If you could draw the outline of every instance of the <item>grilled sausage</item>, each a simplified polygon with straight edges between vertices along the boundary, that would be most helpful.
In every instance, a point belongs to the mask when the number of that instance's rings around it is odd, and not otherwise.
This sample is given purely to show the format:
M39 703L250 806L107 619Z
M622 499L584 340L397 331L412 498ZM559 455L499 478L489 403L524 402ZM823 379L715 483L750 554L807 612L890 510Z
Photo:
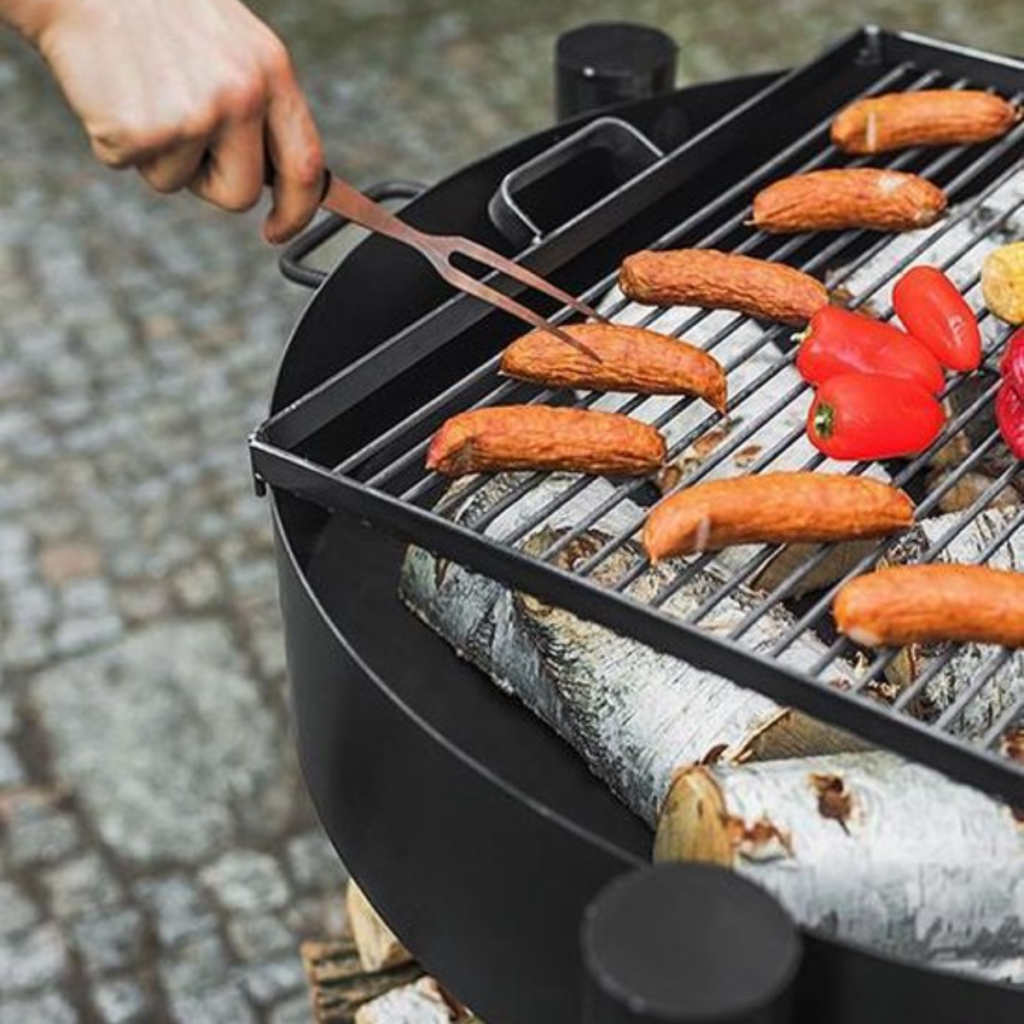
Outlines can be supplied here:
M873 154L911 146L979 143L998 137L1008 131L1021 116L1021 110L1002 98L982 91L961 90L925 90L916 92L887 94L857 101L842 110L832 122L831 141L844 152L854 154Z
M977 566L943 564L888 567L850 581L841 588L832 608L839 630L856 642L869 647L935 642L944 640L1024 646L1024 573Z
M786 265L737 254L724 253L713 250L692 249L664 251L644 251L627 256L620 269L619 285L624 294L634 301L658 305L691 305L714 309L726 309L769 320L775 320L800 325L810 319L814 312L828 304L828 294L823 284L807 274Z
M432 439L427 456L427 468L454 478L468 473L510 470L560 470L596 474L641 474L655 471L663 464L667 448L663 437L655 428L620 414L533 405L482 408L461 413L446 421Z
M912 525L914 508L909 498L901 491L880 482L862 477L806 472L782 472L709 481L685 489L660 502L649 515L643 528L642 543L652 564L668 557L750 543L823 542L864 538L888 534Z
M871 168L851 168L816 171L779 180L759 192L753 202L753 221L760 230L775 233L862 228L873 230L902 231L929 226L940 217L947 205L946 196L940 188L915 174Z
M516 340L503 353L501 371L509 376L555 386L579 387L597 390L621 390L647 394L694 394L703 398L721 413L725 411L727 392L726 374L718 361L702 350L686 342L638 327L603 324L575 324L564 326L564 330L599 356L600 362L590 359L561 343L547 332L535 330Z

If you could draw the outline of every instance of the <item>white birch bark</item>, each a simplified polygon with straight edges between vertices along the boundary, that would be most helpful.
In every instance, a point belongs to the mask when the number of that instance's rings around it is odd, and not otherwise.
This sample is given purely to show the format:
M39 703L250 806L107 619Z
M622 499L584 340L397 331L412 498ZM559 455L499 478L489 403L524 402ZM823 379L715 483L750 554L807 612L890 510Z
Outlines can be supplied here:
M701 860L730 867L773 893L801 923L822 935L835 936L912 961L1024 985L1024 825L1008 807L971 788L953 783L940 774L889 754L874 752L736 766L695 767L678 775L661 812L655 848L655 860Z
M788 756L860 747L859 740L785 709L753 691L542 602L412 547L404 564L400 594L411 608L507 692L514 693L583 755L591 769L636 813L651 824L674 772L685 765L708 757L735 760L753 757ZM741 588L726 599L701 623L705 631L724 633L737 624L758 598ZM718 580L700 573L662 606L669 614L684 616L712 591ZM744 640L752 648L764 651L792 621L781 608L762 618ZM501 536L562 483L555 477L531 497L497 519L486 532ZM572 503L525 540L528 548L543 548L577 519L581 508ZM629 592L643 601L669 581L680 566L667 563L639 578ZM808 636L795 642L785 659L796 666L808 666L824 653L824 646ZM634 547L613 555L597 574L599 580L617 577L637 555ZM499 477L474 499L474 507L488 507L511 482ZM566 559L591 552L600 535L592 530L566 552ZM833 672L837 681L851 676L841 662Z

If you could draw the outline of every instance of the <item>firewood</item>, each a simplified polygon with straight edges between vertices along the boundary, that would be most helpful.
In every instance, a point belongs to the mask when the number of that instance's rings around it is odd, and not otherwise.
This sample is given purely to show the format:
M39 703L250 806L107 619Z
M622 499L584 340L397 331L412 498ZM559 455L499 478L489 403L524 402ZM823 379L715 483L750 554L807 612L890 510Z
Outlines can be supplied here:
M1024 985L1024 919L1018 894L1024 891L1024 828L1012 809L974 789L951 782L938 773L887 753L873 752L734 766L695 766L678 774L661 811L655 846L656 861L690 860L708 862L731 868L772 892L799 922L819 934L838 937L932 966Z
M355 1016L355 1024L474 1024L476 1018L461 1004L444 991L434 978L424 977L414 983L394 989L359 1008Z
M411 962L413 958L372 906L362 891L353 880L348 881L346 896L346 906L348 919L363 968L369 972L376 971Z
M409 607L503 688L512 691L582 753L590 766L633 811L652 824L675 770L696 761L798 756L864 747L856 738L779 705L720 676L694 666L416 548L411 548L403 566L400 594ZM520 543L525 551L536 554L561 541L566 532L612 489L600 480L583 495L564 504ZM554 561L565 568L586 560L626 523L636 523L641 512L621 500L613 511L565 547ZM566 477L552 476L492 522L487 535L498 536L521 525L566 487ZM760 602L759 596L740 586L723 599L702 625L712 633L726 633ZM664 612L683 619L720 587L721 580L701 571L661 605ZM778 606L754 625L745 639L755 650L766 651L794 621L788 612ZM489 483L455 514L466 523L495 504L518 480L505 475ZM671 583L682 565L672 560L640 577L627 592L643 601ZM595 582L609 584L634 565L640 554L632 541L611 554L592 575ZM825 645L804 633L786 654L787 663L808 668L823 656ZM828 676L829 683L852 680L851 668L837 659Z
M348 938L338 941L305 941L299 949L311 994L314 1017L317 1024L354 1024L356 1011L361 1006L395 988L411 983L424 974L416 963L405 964L380 971L368 972L363 968L354 942Z

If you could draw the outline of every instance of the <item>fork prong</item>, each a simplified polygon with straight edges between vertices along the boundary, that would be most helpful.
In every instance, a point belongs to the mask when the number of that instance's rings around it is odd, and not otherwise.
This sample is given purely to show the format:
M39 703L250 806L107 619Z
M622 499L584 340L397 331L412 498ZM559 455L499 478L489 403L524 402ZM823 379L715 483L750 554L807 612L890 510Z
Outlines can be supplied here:
M469 239L458 236L449 236L446 240L450 245L450 253L459 253L515 279L524 284L544 293L579 313L600 323L607 323L607 319L591 307L562 289L554 285L541 276L494 251Z
M551 323L539 314L502 293L454 267L449 263L437 268L442 277L459 290L470 294L528 323L535 328L549 333L582 354L598 363L602 362L600 356L584 343L573 337L556 325Z

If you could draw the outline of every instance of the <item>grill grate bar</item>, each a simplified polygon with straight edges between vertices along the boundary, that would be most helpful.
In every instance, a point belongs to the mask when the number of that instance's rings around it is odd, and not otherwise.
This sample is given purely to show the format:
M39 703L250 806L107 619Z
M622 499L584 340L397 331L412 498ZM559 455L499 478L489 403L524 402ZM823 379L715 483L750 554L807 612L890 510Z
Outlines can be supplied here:
M999 715L978 742L978 746L984 749L990 749L996 746L1011 729L1016 726L1024 728L1024 710L1020 705L1016 704L1008 707Z
M981 693L984 688L1005 665L1009 662L1014 653L1010 648L1001 647L988 659L980 672L948 708L946 708L934 722L934 728L949 732L956 732L952 727ZM1018 709L1024 706L1024 701L1017 701L1012 704Z
M731 639L739 639L773 607L779 603L803 580L824 562L831 549L830 545L822 544L814 554L795 569L768 594L763 603L749 613L731 634ZM937 501L950 489L995 445L999 438L998 432L993 432L981 446L952 473L936 491L934 496ZM859 563L848 575L855 574L863 564L865 570L874 566L876 558ZM916 518L922 519L924 503L920 503L916 511ZM858 469L862 472L866 464L861 463Z
M728 189L713 201L652 244L653 248L666 247L692 227L706 220L748 190L754 183L764 180L778 167L782 166L795 154L828 131L832 114L822 119L768 162L760 165L748 176ZM460 393L466 386L479 383L495 373L500 359L500 353L483 363L466 378L453 384L440 395L333 467L332 472L347 475L408 430L428 420L430 415ZM904 62L885 74L857 95L854 99L866 98L885 91L914 69L912 63ZM580 294L581 301L591 304L599 300L615 282L616 274L609 274ZM702 240L700 244L707 246L742 224L744 215L741 211ZM915 79L907 91L915 91L926 88L941 77L938 72L929 71ZM564 308L548 318L558 326L574 315L569 308ZM609 319L619 314L628 304L628 300L621 300L603 314ZM824 153L812 158L805 167L816 165L835 151L830 145ZM382 482L381 473L367 483L378 487ZM649 316L655 319L664 308L658 306ZM416 495L402 494L403 500L415 500ZM480 404L488 404L496 395L482 400ZM960 78L954 87L961 88L965 80ZM417 453L425 449L425 444L416 448Z
M731 639L738 640L785 598L794 587L825 561L833 546L826 544L817 544L812 547L807 558L765 597L729 634ZM720 598L750 580L779 553L781 545L768 545L751 562L735 571L721 588L707 598L685 620L695 624L714 608ZM994 432L964 460L928 498L929 507L935 504L995 445L999 438L998 431ZM975 413L987 402L990 391L954 420L949 437L955 436ZM778 455L770 451L749 468L752 473L760 472ZM849 475L860 475L869 467L870 463L859 463ZM926 510L924 501L917 506L916 518L922 518ZM782 441L790 443L800 436L800 431L796 430ZM803 467L808 470L824 459L820 456ZM653 603L661 603L662 597L659 593ZM895 477L893 483L898 487L900 478ZM687 576L687 569L678 575Z
M1006 687L1013 652L986 648L947 644L925 648L926 659L904 673L897 648L868 651L834 633L829 611L841 582L821 587L822 569L846 579L874 565L901 541L873 541L832 567L837 545L797 545L778 561L779 544L703 554L670 563L668 575L654 575L635 540L654 492L651 481L525 472L505 481L501 499L475 503L471 522L444 520L494 478L488 474L466 479L439 498L447 482L422 464L431 431L451 412L511 402L547 403L628 413L664 431L673 463L657 482L666 493L716 476L802 469L883 476L918 497L915 519L926 532L909 539L914 562L951 561L1004 564L1003 545L1017 552L1024 507L981 527L974 519L1005 492L1024 489L1017 464L1006 466L998 432L988 426L996 378L952 374L942 393L955 410L930 449L898 464L832 462L808 443L804 420L811 389L798 375L786 328L719 311L644 306L623 297L606 262L580 297L612 320L690 339L717 356L729 374L731 401L725 418L691 396L646 396L548 389L498 376L499 355L473 363L460 380L427 381L423 403L398 422L386 415L384 427L329 469L270 444L254 450L281 478L265 477L334 508L335 502L426 547L765 694L1024 803L1024 774L988 750L1024 712L1024 700ZM889 320L891 283L908 267L922 261L950 268L962 290L980 307L978 267L996 232L1024 210L1024 123L989 144L856 157L838 153L827 136L835 111L855 99L893 90L997 86L1020 103L1024 64L1001 63L895 36L900 45L878 51L878 65L859 65L854 48L797 73L700 136L708 152L687 146L667 156L655 175L631 183L626 209L614 216L606 204L565 229L570 246L536 253L566 268L582 265L588 240L625 237L624 211L665 216L692 172L702 180L745 161L712 201L699 209L691 196L682 220L643 247L702 246L775 259L847 288L848 304ZM753 192L777 177L821 168L867 166L916 172L940 185L957 207L934 227L904 239L866 231L770 235L747 223ZM337 376L338 413L357 413L379 365L385 383L405 375L418 359L393 357L388 345L356 373ZM701 573L701 590L682 621L665 614L665 602ZM987 320L985 374L989 374L1009 331ZM556 516L558 528L540 553L523 542ZM423 323L421 359L433 358L446 341ZM963 492L972 504L940 522L929 518ZM598 528L570 566L561 557L571 544L594 527ZM437 320L443 333L465 330L465 316ZM772 146L769 123L783 126L785 147ZM550 319L559 325L575 315L563 307ZM825 115L811 123L799 109ZM606 561L627 543L621 559ZM323 400L316 415L330 415Z
M382 446L424 419L444 403L439 399L422 409L341 463L334 471L350 471ZM947 192L953 195L995 162L1016 142L1024 130L1022 126L991 148L984 158L972 164L947 184ZM429 443L429 437L411 447L393 463L366 481L370 486L380 486L396 473L421 459ZM870 232L860 230L846 233L802 267L808 271L825 264L843 250L852 247ZM455 396L470 382L474 383L496 371L501 355L496 355L465 381L457 382L444 393L445 402ZM953 147L932 161L921 173L935 177L962 155L967 147ZM843 276L836 284L851 276L877 254L890 240L885 236L845 267ZM741 225L744 215L742 211L695 244L707 247ZM512 393L517 383L503 382L491 393L466 408L476 408L492 404ZM711 315L712 311L702 309L668 333L678 338ZM765 242L778 241L774 237L758 231L731 251L748 253ZM779 259L789 255L808 241L808 235L793 236L771 254ZM593 302L616 281L614 273L580 295L583 301ZM890 159L888 169L898 169L912 163L923 151L918 147ZM709 352L726 337L744 324L745 318L738 316L704 347ZM403 500L416 501L434 485L427 478L401 494ZM666 307L653 307L635 324L647 327L666 314ZM608 318L620 315L631 303L621 298L603 313ZM546 389L529 398L528 404L539 404L558 394L556 389ZM642 404L645 396L635 396L615 411L627 414ZM826 152L797 169L803 172L826 161L823 157L836 154L831 145ZM486 477L481 477L459 495L461 501L486 484ZM523 482L521 497L545 478L542 473ZM588 408L601 397L592 393L576 402L577 407ZM915 89L928 87L937 76L931 72L914 83ZM1004 181L1003 177L988 186L977 198L980 202ZM668 244L682 232L677 229L652 246ZM948 221L947 229L958 224L969 215L969 211ZM935 238L929 237L921 243L918 253L933 245ZM451 505L443 500L435 508L442 515ZM571 311L563 311L563 315L551 319L560 324L571 315ZM518 499L514 493L507 496L505 509ZM848 166L862 166L866 158L849 162ZM951 88L963 88L966 82L960 78ZM867 294L850 305L855 308L868 298ZM485 519L477 525L482 530L492 519ZM716 412L704 429L720 417ZM881 287L889 278L882 278L875 287ZM559 541L561 547L570 542L568 537ZM877 91L873 88L862 95L870 95Z
M955 652L954 646L950 645L941 657L936 658L916 680L913 684L902 691L894 703L895 710L903 710L924 691L928 684L946 665ZM957 525L941 537L920 559L922 564L931 564L953 539L961 533L971 520L967 517L962 517ZM992 551L1009 541L1024 517L1023 511L1001 530L985 558L978 559L978 564L991 556ZM1000 479L1005 478L1004 486L1017 472L1017 467L1009 467Z
M800 635L813 625L830 606L842 582L840 582L827 589L820 598L798 621L792 628L784 633L772 648L771 655L777 656L784 652L793 642ZM877 561L881 554L880 550L862 559L846 576L850 577L869 570ZM930 456L927 452L914 461L922 466ZM938 451L942 444L932 445L930 451ZM997 490L988 496L988 501L1001 491ZM1006 486L1013 473L1001 486ZM989 488L984 492L988 494ZM821 666L815 670L820 671Z
M1016 467L1009 467L1001 476L982 492L965 514L922 555L919 561L923 563L932 562L963 530L989 502L1007 486L1017 472ZM854 647L846 637L840 637L830 647L826 653L811 670L812 675L819 676L843 651ZM838 581L806 617L810 620L809 625L816 621L831 603L844 581ZM846 575L846 580L872 569L885 552L879 551L867 557ZM881 652L871 667L871 675L875 675L890 663L895 653ZM782 646L782 640L775 646ZM782 639L788 640L788 634ZM864 679L866 684L871 679Z
M917 246L894 268L880 276L850 307L855 308L868 300L875 291L901 272L913 259L939 242L945 233L971 216L990 195L1017 171L1012 168L991 183L938 233L933 234ZM641 481L631 481L618 487L612 495L580 520L578 524L541 555L544 560L552 558L624 499L636 494L646 485ZM607 558L631 538L642 523L642 517L637 517L633 530L611 539L575 570L579 575L588 576ZM795 359L795 353L789 353L731 397L730 406L734 410ZM686 435L670 447L669 460L673 459L722 419L717 412L709 412L707 416L693 427ZM769 341L779 336L782 329L775 328L766 332L732 362L726 364L729 372ZM691 404L691 399L683 399L654 423L660 427L686 410ZM968 240L943 266L949 267L981 241L980 235ZM530 521L535 526L567 500L567 496L552 501ZM523 496L531 485L529 480L506 498L506 507ZM856 263L849 268L844 268L835 285L848 279L860 268ZM717 458L711 469L740 446L736 444L726 450L716 449ZM699 472L679 482L676 488L693 483L705 474ZM755 433L747 425L735 437L746 441ZM1019 209L1019 204L998 219L1004 221ZM883 318L893 315L890 307ZM990 231L993 225L986 225L984 232ZM739 317L733 329L743 322ZM1024 135L1023 125L1017 137Z

